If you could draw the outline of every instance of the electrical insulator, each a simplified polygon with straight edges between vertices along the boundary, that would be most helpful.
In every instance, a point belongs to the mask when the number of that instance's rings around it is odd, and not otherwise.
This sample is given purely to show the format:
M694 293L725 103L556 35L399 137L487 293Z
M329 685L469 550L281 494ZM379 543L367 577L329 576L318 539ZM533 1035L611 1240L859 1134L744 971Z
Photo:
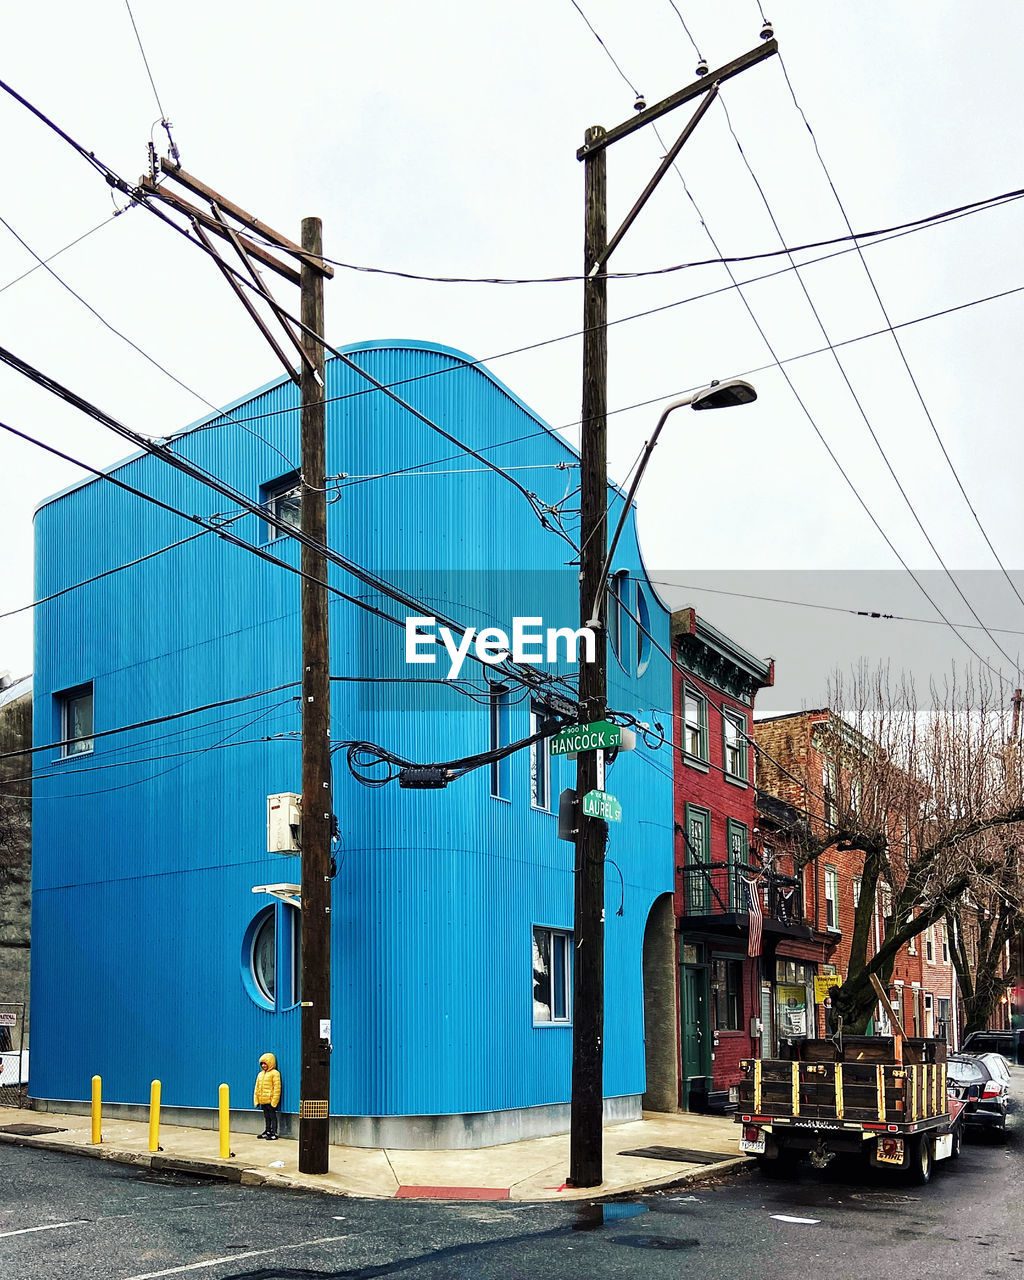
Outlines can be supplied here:
M774 37L774 33L771 22L769 20L765 19L760 35L761 40L768 40Z
M643 94L638 94L634 106L634 111L641 112L646 110L647 104Z
M699 77L707 75L709 71L707 60L703 58L701 58L696 68L695 74Z

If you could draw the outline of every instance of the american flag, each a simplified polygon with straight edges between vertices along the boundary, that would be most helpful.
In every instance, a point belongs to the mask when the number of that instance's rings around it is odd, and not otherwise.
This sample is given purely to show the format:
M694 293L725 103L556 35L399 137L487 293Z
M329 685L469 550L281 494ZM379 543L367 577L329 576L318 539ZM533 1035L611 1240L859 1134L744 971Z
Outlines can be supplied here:
M757 882L745 880L746 891L748 899L749 927L748 956L755 957L761 955L762 945L762 929L763 917L760 896L760 889Z

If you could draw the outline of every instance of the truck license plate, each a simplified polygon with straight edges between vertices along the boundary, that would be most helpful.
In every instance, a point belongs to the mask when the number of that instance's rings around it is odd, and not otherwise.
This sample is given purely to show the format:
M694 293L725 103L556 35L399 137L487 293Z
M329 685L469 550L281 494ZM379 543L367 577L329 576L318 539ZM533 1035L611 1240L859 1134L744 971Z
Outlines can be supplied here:
M764 1132L762 1130L759 1134L756 1140L749 1140L745 1138L741 1138L739 1144L739 1148L741 1152L753 1154L764 1154L766 1145Z
M885 1164L902 1165L904 1157L904 1140L900 1138L886 1138L877 1140L876 1159L879 1164Z

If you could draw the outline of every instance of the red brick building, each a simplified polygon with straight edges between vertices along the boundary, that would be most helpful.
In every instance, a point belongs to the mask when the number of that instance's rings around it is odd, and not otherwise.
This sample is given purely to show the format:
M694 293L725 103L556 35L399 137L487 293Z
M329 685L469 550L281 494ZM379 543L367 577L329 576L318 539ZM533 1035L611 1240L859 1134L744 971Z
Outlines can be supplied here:
M676 870L674 904L678 947L679 1105L692 1110L716 1109L729 1103L729 1088L740 1081L739 1060L758 1052L771 1053L774 1016L773 983L765 987L766 974L774 975L774 956L779 944L811 945L811 933L801 918L800 885L783 863L768 865L763 857L755 801L752 715L756 692L774 682L773 664L750 655L689 608L672 616L672 649L676 664L673 713L676 726L674 784Z
M850 761L871 756L873 745L826 708L760 719L753 729L759 750L758 781L761 790L784 801L820 834L843 812L855 811L860 803L858 774ZM908 1035L941 1037L954 1047L958 1043L955 977L943 922L926 929L897 954L889 994ZM813 934L826 940L817 969L829 969L844 978L848 974L854 915L859 899L864 856L859 850L843 851L833 847L808 864L802 875L803 915ZM891 888L881 884L875 901L868 957L878 948L891 903ZM890 847L894 849L907 842L907 854L912 857L907 823L897 804L894 812L884 816ZM821 1035L825 1024L824 1007L817 1005L812 1023Z

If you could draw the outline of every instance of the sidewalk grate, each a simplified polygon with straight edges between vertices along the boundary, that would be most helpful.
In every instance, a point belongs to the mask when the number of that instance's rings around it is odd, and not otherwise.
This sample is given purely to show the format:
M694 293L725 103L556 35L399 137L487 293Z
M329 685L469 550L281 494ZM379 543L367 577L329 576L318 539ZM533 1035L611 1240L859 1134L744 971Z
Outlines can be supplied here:
M618 1155L664 1160L678 1163L713 1164L731 1158L735 1153L719 1153L683 1148L660 1146L648 1147L619 1152Z
M39 1135L66 1132L64 1128L28 1123L15 1123L0 1127L0 1132L22 1136L35 1136Z

